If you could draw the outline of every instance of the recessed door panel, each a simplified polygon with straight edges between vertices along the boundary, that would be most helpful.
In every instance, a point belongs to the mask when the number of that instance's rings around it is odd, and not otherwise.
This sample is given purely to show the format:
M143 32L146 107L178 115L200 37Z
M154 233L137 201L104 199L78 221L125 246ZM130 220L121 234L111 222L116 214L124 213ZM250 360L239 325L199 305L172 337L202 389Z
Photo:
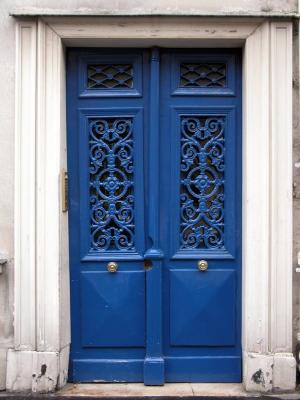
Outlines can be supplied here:
M171 346L234 346L236 338L236 323L235 318L236 292L235 271L225 270L214 270L201 273L194 269L175 269L170 271L170 342Z
M85 271L81 273L80 283L81 287L80 295L81 297L81 341L83 347L145 347L145 275L144 271L127 271L115 273L108 273L105 271Z

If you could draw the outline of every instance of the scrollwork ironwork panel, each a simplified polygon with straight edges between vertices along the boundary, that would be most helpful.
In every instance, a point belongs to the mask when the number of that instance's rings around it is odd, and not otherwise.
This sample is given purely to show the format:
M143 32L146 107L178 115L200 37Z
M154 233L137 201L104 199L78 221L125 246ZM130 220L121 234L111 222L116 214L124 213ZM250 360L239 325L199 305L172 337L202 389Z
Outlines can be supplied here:
M225 140L224 131L225 121L224 117L212 116L183 116L181 120L181 181L180 202L181 209L180 232L180 245L181 249L215 249L224 247L224 175L225 165L224 161L225 149Z
M87 85L88 89L129 89L133 88L133 68L132 64L102 64L100 65L88 65L88 70Z
M226 87L226 63L181 63L180 68L180 87L217 88L222 88Z
M134 218L134 169L133 146L133 122L132 118L122 117L116 118L104 118L90 119L89 124L90 190L90 214L91 246L92 250L103 251L131 251L135 249L134 238L135 231Z

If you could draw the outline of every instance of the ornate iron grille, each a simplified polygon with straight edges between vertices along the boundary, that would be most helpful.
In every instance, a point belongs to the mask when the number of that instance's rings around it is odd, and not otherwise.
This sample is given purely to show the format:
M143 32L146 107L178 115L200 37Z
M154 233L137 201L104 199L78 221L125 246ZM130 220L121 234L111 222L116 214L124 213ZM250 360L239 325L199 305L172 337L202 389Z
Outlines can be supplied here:
M93 250L104 251L127 251L134 250L134 192L133 137L133 123L132 118L120 117L122 118L99 118L90 120L89 127L90 181L90 213L91 247Z
M88 89L129 89L133 88L133 68L132 64L102 64L100 65L88 65L88 78L87 85Z
M226 87L226 63L182 63L180 66L180 87L201 87L205 88L210 87Z
M224 160L225 147L224 126L225 121L223 117L199 116L185 116L181 118L181 186L180 203L181 211L180 234L181 249L203 249L222 248L224 245L224 171L225 167Z

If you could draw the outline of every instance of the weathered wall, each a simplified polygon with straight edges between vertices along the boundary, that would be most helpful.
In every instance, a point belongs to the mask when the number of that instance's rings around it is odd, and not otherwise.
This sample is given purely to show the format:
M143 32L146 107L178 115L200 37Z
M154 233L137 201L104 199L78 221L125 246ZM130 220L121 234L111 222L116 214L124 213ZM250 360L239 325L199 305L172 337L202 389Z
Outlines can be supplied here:
M10 1L0 2L0 50L1 57L0 68L0 122L0 147L1 151L0 160L0 246L0 252L6 253L10 261L4 268L4 272L0 277L0 389L5 388L5 378L6 348L11 346L13 342L13 205L14 197L13 195L14 165L14 73L15 55L14 20L8 16L8 11L11 5Z
M232 14L285 13L289 14L297 11L297 0L229 0L225 1L215 0L206 1L202 0L188 0L184 1L178 0L154 0L150 1L136 0L85 0L81 1L77 0L65 0L61 1L57 0L37 0L35 1L23 0L7 2L13 7L24 8L28 13L29 9L33 13L44 8L44 12L59 14L64 10L64 13L89 14L135 14L139 15L148 14L162 14L196 15L219 14Z
M294 307L293 322L293 330L294 334L293 341L295 349L300 350L299 343L300 345L300 289L299 291L300 283L300 272L296 272L296 269L300 267L299 262L300 264L300 142L299 119L300 115L299 92L299 44L298 40L299 30L299 24L295 22L294 25L294 39L293 50L294 54L293 77L293 151L294 167L293 180L294 184L293 197L293 214L294 218L293 233L293 265L294 269L293 282L293 303ZM298 354L295 355L298 361Z
M14 170L14 86L15 73L14 69L15 61L15 33L14 18L8 15L12 10L19 14L30 12L34 14L42 11L49 14L123 14L134 14L138 15L149 14L203 15L218 14L258 15L262 14L279 15L290 15L297 12L298 7L297 0L185 0L153 0L149 2L141 0L0 0L0 122L0 195L0 252L8 254L9 262L0 278L0 389L5 388L5 365L6 349L13 345L13 232L13 209L14 197L13 192ZM295 42L294 101L294 152L295 168L294 225L294 264L296 268L297 258L297 253L300 249L300 143L298 107L298 95L299 85L297 64L298 60L298 33L295 29ZM300 330L299 293L300 274L295 273L294 286L294 320L295 346L297 334Z

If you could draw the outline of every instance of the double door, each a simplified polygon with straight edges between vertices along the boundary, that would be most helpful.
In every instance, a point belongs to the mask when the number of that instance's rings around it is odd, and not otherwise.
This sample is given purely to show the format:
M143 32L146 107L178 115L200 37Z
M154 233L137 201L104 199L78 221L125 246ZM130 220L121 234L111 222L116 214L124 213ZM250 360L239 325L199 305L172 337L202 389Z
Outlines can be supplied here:
M67 83L69 203L69 236L71 283L72 337L69 380L76 382L107 381L141 382L157 385L167 382L237 382L241 380L241 78L241 60L239 50L179 49L71 49L68 54Z

